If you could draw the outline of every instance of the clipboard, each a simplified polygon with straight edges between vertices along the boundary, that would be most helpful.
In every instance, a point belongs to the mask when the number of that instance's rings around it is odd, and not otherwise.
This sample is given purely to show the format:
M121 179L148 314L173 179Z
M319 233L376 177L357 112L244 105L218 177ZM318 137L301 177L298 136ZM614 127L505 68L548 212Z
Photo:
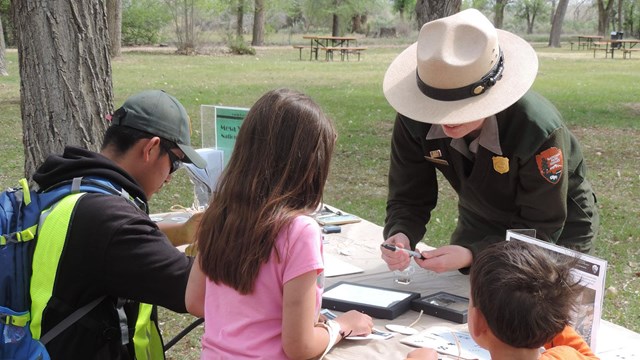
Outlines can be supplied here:
M355 215L343 212L339 210L331 208L325 205L319 210L312 215L315 220L322 226L329 225L340 225L353 223L360 222L361 218Z
M333 215L317 216L316 220L321 226L328 225L340 225L354 223L362 221L358 216L350 214L331 214Z
M375 318L388 319L394 319L410 309L411 300L421 298L419 293L354 283L341 281L325 289L322 299L322 307L334 310L345 312L351 310L355 310L363 312Z

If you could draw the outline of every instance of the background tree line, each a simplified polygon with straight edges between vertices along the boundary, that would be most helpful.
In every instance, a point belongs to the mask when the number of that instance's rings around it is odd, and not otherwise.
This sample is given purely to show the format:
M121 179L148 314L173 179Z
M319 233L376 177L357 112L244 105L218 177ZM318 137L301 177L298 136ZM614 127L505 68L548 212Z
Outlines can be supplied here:
M105 129L104 116L113 110L113 101L110 58L119 55L121 45L131 45L172 43L183 54L193 54L215 34L236 53L252 52L251 46L263 46L270 34L284 31L290 34L319 33L338 35L358 33L365 37L381 36L383 28L394 28L393 35L409 38L426 22L472 7L480 10L493 20L495 26L521 34L548 34L549 46L559 46L562 32L608 35L608 31L623 31L625 35L639 37L640 0L370 0L87 0L79 2L74 0L0 0L0 76L6 73L4 55L5 45L18 48L21 83L21 108L25 154L25 173L27 177L48 154L60 152L67 143L96 150Z
M397 28L399 32L419 29L421 25L431 20L471 7L479 9L493 21L496 27L523 34L548 34L557 41L550 42L550 46L558 46L560 36L564 33L578 33L608 35L610 31L621 31L628 37L640 37L640 0L394 0L116 0L103 0L106 6L109 22L114 24L110 29L110 40L117 56L118 44L127 46L166 43L175 44L181 53L189 54L195 52L199 46L212 42L212 33L216 33L226 45L241 47L245 45L262 46L270 34L283 31L302 33L320 31L337 35L357 33L372 37L380 33L380 28ZM15 46L15 28L9 13L10 0L0 0L0 30L4 24L4 38L7 46Z

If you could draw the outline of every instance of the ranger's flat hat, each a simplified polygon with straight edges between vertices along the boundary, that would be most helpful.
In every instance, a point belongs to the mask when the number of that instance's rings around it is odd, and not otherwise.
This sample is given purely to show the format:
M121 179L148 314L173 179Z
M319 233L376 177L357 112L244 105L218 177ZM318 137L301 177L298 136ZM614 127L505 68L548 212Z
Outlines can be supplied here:
M383 91L388 101L397 112L417 121L435 124L460 124L482 119L504 110L523 96L534 82L538 67L538 60L534 49L523 39L509 32L496 29L486 17L476 9L468 9L453 15L426 23L420 30L418 41L399 54L387 69L383 84Z

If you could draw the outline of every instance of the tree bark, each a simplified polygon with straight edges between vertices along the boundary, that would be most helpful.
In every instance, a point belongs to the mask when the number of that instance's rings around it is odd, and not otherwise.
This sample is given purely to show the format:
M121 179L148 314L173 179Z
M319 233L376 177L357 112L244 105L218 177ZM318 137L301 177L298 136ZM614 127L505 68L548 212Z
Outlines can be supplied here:
M501 29L503 28L504 16L504 10L506 6L509 2L509 0L496 0L494 8L495 12L494 17L494 27L497 28Z
M122 13L122 0L107 0L107 14L109 41L109 52L111 57L117 57L121 55L121 45Z
M16 30L21 84L20 89L26 176L30 177L46 157L54 153L60 153L67 144L98 151L106 128L105 115L113 111L112 75L108 49L106 9L102 0L47 0L21 0L12 2L12 17Z
M460 11L461 0L417 0L415 8L416 17L418 28L419 29L426 23L440 18L452 15Z
M597 0L598 8L598 34L602 36L607 35L609 17L615 0L607 0L607 2L605 5L604 0Z
M236 14L236 37L238 40L242 40L244 31L243 30L244 7L244 0L238 0Z
M6 68L5 53L5 45L3 28L1 18L0 21L0 76L8 76L8 73Z
M543 6L542 2L538 0L534 1L527 3L526 2L523 4L524 10L524 16L527 22L527 34L532 34L534 28L537 15L541 10Z
M622 17L623 11L623 0L618 0L618 31L622 31L623 29L623 15Z
M339 15L335 13L334 13L332 17L332 36L339 36L340 34L340 26Z
M549 40L548 47L560 48L560 38L562 31L562 27L564 19L568 5L568 0L559 0L555 11L551 30Z
M264 36L265 14L265 9L264 0L255 0L254 5L255 8L254 15L253 33L252 40L252 46L260 46L264 45Z

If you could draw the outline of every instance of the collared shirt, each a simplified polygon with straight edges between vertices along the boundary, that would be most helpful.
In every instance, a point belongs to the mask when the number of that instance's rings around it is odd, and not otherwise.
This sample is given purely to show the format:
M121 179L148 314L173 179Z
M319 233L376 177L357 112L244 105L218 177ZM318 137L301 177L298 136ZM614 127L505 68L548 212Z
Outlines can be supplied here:
M479 134L468 146L464 138L452 139L450 145L467 158L471 160L474 158L479 146L483 147L497 155L503 155L502 152L499 140L499 133L496 115L493 115L485 119ZM426 140L431 140L449 137L445 134L441 125L436 126L432 126L426 136Z

